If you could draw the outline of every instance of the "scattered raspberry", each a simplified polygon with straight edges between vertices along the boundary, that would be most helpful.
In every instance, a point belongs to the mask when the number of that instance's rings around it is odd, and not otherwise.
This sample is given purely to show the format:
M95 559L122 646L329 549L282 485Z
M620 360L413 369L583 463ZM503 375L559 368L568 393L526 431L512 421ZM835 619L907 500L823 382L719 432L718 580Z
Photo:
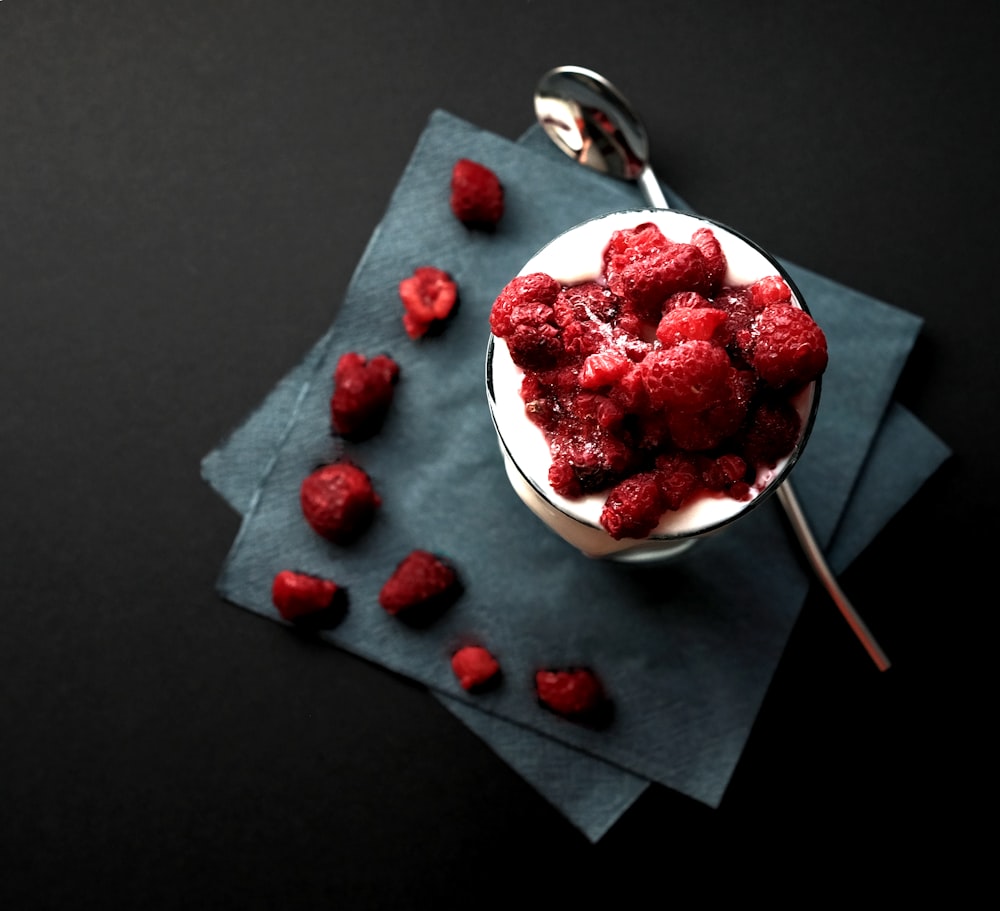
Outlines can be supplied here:
M306 477L301 486L300 493L301 508L306 519L315 532L337 544L350 544L371 524L376 508L382 503L365 471L349 462L341 461L320 467Z
M452 314L458 302L458 291L456 283L446 271L433 266L424 266L416 268L411 276L402 280L397 288L404 307L403 324L408 336L415 339L441 327L446 319Z
M337 597L341 590L333 581L308 574L284 569L275 575L272 585L272 600L282 618L288 621L293 621L325 611L334 606Z
M387 355L377 355L369 360L359 353L349 352L341 356L335 369L334 378L334 390L331 400L331 423L334 431L349 439L358 440L372 436L380 429L393 398L395 386L399 376L399 366Z
M809 314L802 310L787 304L769 305L759 313L753 324L754 338L751 363L763 381L775 389L793 385L797 386L813 381L825 370L828 360L826 336Z
M456 218L468 226L489 229L494 228L504 213L504 190L496 174L486 166L465 158L457 160L452 169L450 206Z
M460 684L466 691L479 691L496 682L500 672L500 665L493 656L486 648L479 646L466 646L461 648L452 656L451 663L452 669Z
M408 554L398 565L381 589L379 600L383 608L392 615L413 615L413 619L431 619L451 603L458 594L459 582L456 570L445 561L429 551L417 549Z
M553 712L572 719L583 719L597 714L608 705L606 694L596 675L589 668L570 668L566 669L545 669L537 671L535 677L536 694L540 702Z

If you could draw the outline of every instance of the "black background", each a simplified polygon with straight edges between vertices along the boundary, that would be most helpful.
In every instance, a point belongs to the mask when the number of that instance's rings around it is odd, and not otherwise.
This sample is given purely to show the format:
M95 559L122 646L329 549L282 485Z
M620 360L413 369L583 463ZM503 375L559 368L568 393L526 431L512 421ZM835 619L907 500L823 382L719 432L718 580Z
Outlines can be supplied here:
M956 899L975 882L979 823L991 824L984 666L996 587L982 523L997 511L996 71L989 3L922 5L858 2L454 2L75 2L0 0L0 369L3 501L0 644L0 901L8 907L414 908L625 905L653 886L659 905L734 893L743 898L844 894L894 898L943 887ZM955 454L841 579L895 665L880 675L820 590L810 595L726 797L716 811L655 787L594 847L420 687L219 601L212 587L239 520L199 478L199 462L324 332L430 112L438 107L513 139L533 122L532 89L543 71L567 63L599 69L628 94L647 122L657 173L696 209L737 227L783 257L922 316L926 324L896 394Z

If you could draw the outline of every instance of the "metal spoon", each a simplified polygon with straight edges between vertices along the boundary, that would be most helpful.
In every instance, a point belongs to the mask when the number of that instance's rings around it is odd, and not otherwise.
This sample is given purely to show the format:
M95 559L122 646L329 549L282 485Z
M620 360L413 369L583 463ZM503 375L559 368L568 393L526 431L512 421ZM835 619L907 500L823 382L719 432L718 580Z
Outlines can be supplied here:
M582 165L617 178L636 182L653 208L670 208L649 163L649 144L645 126L624 95L604 77L592 70L573 66L564 66L549 70L537 84L534 101L536 116L543 129L559 148ZM890 667L890 662L838 584L814 536L790 482L786 478L776 492L807 558L820 581L878 668L884 671Z

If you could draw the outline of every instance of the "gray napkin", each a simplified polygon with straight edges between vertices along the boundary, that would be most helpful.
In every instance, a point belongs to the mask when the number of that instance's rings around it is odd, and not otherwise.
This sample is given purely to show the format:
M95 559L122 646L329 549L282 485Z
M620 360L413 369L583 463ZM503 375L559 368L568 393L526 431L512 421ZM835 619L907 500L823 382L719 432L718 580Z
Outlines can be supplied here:
M326 635L331 642L422 681L595 840L653 779L715 806L724 791L808 585L776 509L761 509L740 529L699 546L682 565L649 573L590 562L538 532L536 522L507 489L481 395L486 313L499 287L548 236L595 213L637 204L633 188L595 177L568 162L525 150L440 112L433 116L353 280L336 326L239 431L204 460L204 475L247 517L219 581L224 597L274 618L268 591L273 573L287 565L331 575L351 589L351 611L343 626ZM896 377L920 325L917 319L801 270L792 274L831 341L831 363L814 437L795 474L800 497L825 542L845 515L833 548L842 569L945 457L948 450L897 405L881 422ZM327 426L330 373L338 355L347 349L391 351L404 368L396 406L382 436L348 451L372 473L387 505L368 537L347 553L333 550L304 527L297 505L297 486L308 467L337 453ZM396 560L414 545L438 550L455 560L468 584L463 600L431 630L407 630L379 609L374 596ZM589 663L601 673L617 704L615 724L607 731L593 732L540 712L529 689L532 670L542 664ZM412 342L402 333L395 285L410 269L427 261L450 269L463 291L463 309L443 337ZM493 166L508 187L508 211L497 235L470 235L447 212L447 173L460 154ZM481 638L505 664L505 687L475 700L458 689L447 665L447 654L466 637ZM904 449L911 457L905 479L884 471ZM863 507L843 513L854 484ZM754 552L766 555L766 572L755 566Z

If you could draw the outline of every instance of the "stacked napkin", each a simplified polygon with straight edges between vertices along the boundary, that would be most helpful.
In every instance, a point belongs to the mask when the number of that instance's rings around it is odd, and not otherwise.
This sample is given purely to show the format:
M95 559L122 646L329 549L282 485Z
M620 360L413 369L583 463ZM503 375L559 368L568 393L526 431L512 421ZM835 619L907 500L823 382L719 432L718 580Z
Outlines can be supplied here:
M245 518L217 582L222 598L282 623L269 594L274 573L289 568L332 578L349 591L349 610L338 627L318 633L325 641L422 683L592 840L598 840L652 781L715 807L723 796L811 582L777 502L770 500L724 534L704 541L671 565L635 567L588 560L542 527L509 488L486 403L483 378L489 309L498 292L540 246L570 226L604 212L644 206L636 188L587 171L555 151L536 127L515 144L442 111L433 113L352 278L333 327L240 426L202 461L202 476ZM798 267L784 264L828 338L830 362L811 439L793 474L797 493L836 572L845 568L950 453L940 440L890 397L921 325L919 318ZM368 471L383 502L372 528L350 548L339 548L316 536L302 518L297 491L312 468L345 454ZM390 353L402 371L390 415L379 436L347 445L330 434L329 407L334 366L343 352ZM415 630L380 609L377 593L398 562L415 547L435 551L457 566L465 586L460 600L430 627ZM541 710L532 683L537 668L582 665L597 671L615 705L614 723L598 731ZM460 288L461 308L442 334L413 341L404 332L397 283L422 264L449 271ZM498 174L506 189L506 214L493 234L468 230L453 217L447 201L451 167L460 156L480 161ZM459 686L448 661L456 648L471 641L487 646L503 666L502 686L472 696ZM688 208L667 189L671 206Z

